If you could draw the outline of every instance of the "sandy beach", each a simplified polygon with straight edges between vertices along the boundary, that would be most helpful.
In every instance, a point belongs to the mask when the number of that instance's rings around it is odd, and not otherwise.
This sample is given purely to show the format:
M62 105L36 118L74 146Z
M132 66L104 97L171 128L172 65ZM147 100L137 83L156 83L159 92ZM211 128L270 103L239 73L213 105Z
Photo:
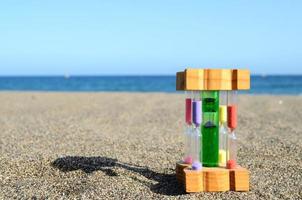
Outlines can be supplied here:
M181 159L183 148L183 105L184 95L178 94L152 93L37 93L31 92L25 93L1 92L0 97L0 189L0 199L16 198L21 199L33 198L40 199L159 199L193 199L197 198L228 199L302 199L302 96L252 96L246 95L240 96L239 111L239 121L237 133L239 144L238 162L251 171L251 191L246 193L234 192L185 194L183 188L177 184L175 176L175 163Z

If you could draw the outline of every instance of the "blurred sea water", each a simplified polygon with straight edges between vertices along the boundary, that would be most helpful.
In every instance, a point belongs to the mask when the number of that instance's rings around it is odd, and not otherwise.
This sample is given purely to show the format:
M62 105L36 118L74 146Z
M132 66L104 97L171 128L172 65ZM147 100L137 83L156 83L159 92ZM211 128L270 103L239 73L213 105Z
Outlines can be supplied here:
M128 92L166 92L171 93L175 92L175 76L72 76L68 77L60 76L26 76L22 77L16 76L3 77L0 77L0 91L49 91L82 92L98 92L105 91ZM251 77L251 90L241 93L258 94L279 94L298 95L302 95L302 75L291 76L287 75L273 76L274 75L264 76L254 76Z

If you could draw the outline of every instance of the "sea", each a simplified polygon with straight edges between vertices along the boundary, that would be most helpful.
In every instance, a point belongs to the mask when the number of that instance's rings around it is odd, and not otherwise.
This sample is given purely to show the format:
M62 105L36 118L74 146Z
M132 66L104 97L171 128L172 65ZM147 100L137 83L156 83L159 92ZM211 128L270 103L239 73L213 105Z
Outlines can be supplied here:
M40 91L71 92L154 92L175 93L176 77L174 76L2 76L0 79L0 91ZM244 91L240 93L257 94L289 95L302 95L302 75L269 75L265 76L255 75L251 75L251 89L248 91Z

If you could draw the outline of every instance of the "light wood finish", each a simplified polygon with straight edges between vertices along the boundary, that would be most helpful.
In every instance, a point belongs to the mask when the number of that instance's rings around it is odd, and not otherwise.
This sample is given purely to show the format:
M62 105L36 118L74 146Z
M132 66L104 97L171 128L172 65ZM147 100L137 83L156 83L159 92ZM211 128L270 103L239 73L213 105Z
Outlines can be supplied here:
M235 191L249 191L249 172L247 169L240 167L237 169L230 169L230 190Z
M177 72L176 89L179 90L248 90L250 87L250 74L249 70L241 69L195 69L189 68L182 72Z
M250 89L250 74L249 70L235 70L236 72L237 86L237 90L246 90Z
M232 88L232 70L224 69L206 69L205 72L204 80L205 84L205 90L221 90L221 88L225 88L225 90L231 90Z
M203 171L203 175L204 191L211 192L228 191L230 190L229 171L229 170L222 168L204 168Z
M185 180L184 182L185 190L187 193L202 192L203 190L203 171L201 170L192 170L188 168L184 168Z
M176 164L176 175L178 182L184 185L185 191L189 193L198 192L212 192L235 191L249 191L249 183L250 173L247 169L240 167L236 169L214 168L209 168L205 167L200 171L195 171L190 169L191 166L180 162Z
M191 90L198 90L200 88L204 88L204 70L200 69L186 69L184 73L184 83L185 88L191 88Z

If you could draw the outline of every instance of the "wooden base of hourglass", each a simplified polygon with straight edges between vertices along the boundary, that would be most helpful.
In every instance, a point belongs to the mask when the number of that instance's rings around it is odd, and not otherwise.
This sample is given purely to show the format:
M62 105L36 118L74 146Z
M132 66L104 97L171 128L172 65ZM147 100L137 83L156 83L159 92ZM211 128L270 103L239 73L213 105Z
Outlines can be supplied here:
M233 169L228 169L216 167L213 168L203 167L203 169L199 171L191 170L189 165L180 163L176 163L176 176L179 183L183 185L185 190L187 193L200 192L216 192L235 191L239 191L243 192L245 191L249 191L249 177L250 173L247 169L240 167Z

